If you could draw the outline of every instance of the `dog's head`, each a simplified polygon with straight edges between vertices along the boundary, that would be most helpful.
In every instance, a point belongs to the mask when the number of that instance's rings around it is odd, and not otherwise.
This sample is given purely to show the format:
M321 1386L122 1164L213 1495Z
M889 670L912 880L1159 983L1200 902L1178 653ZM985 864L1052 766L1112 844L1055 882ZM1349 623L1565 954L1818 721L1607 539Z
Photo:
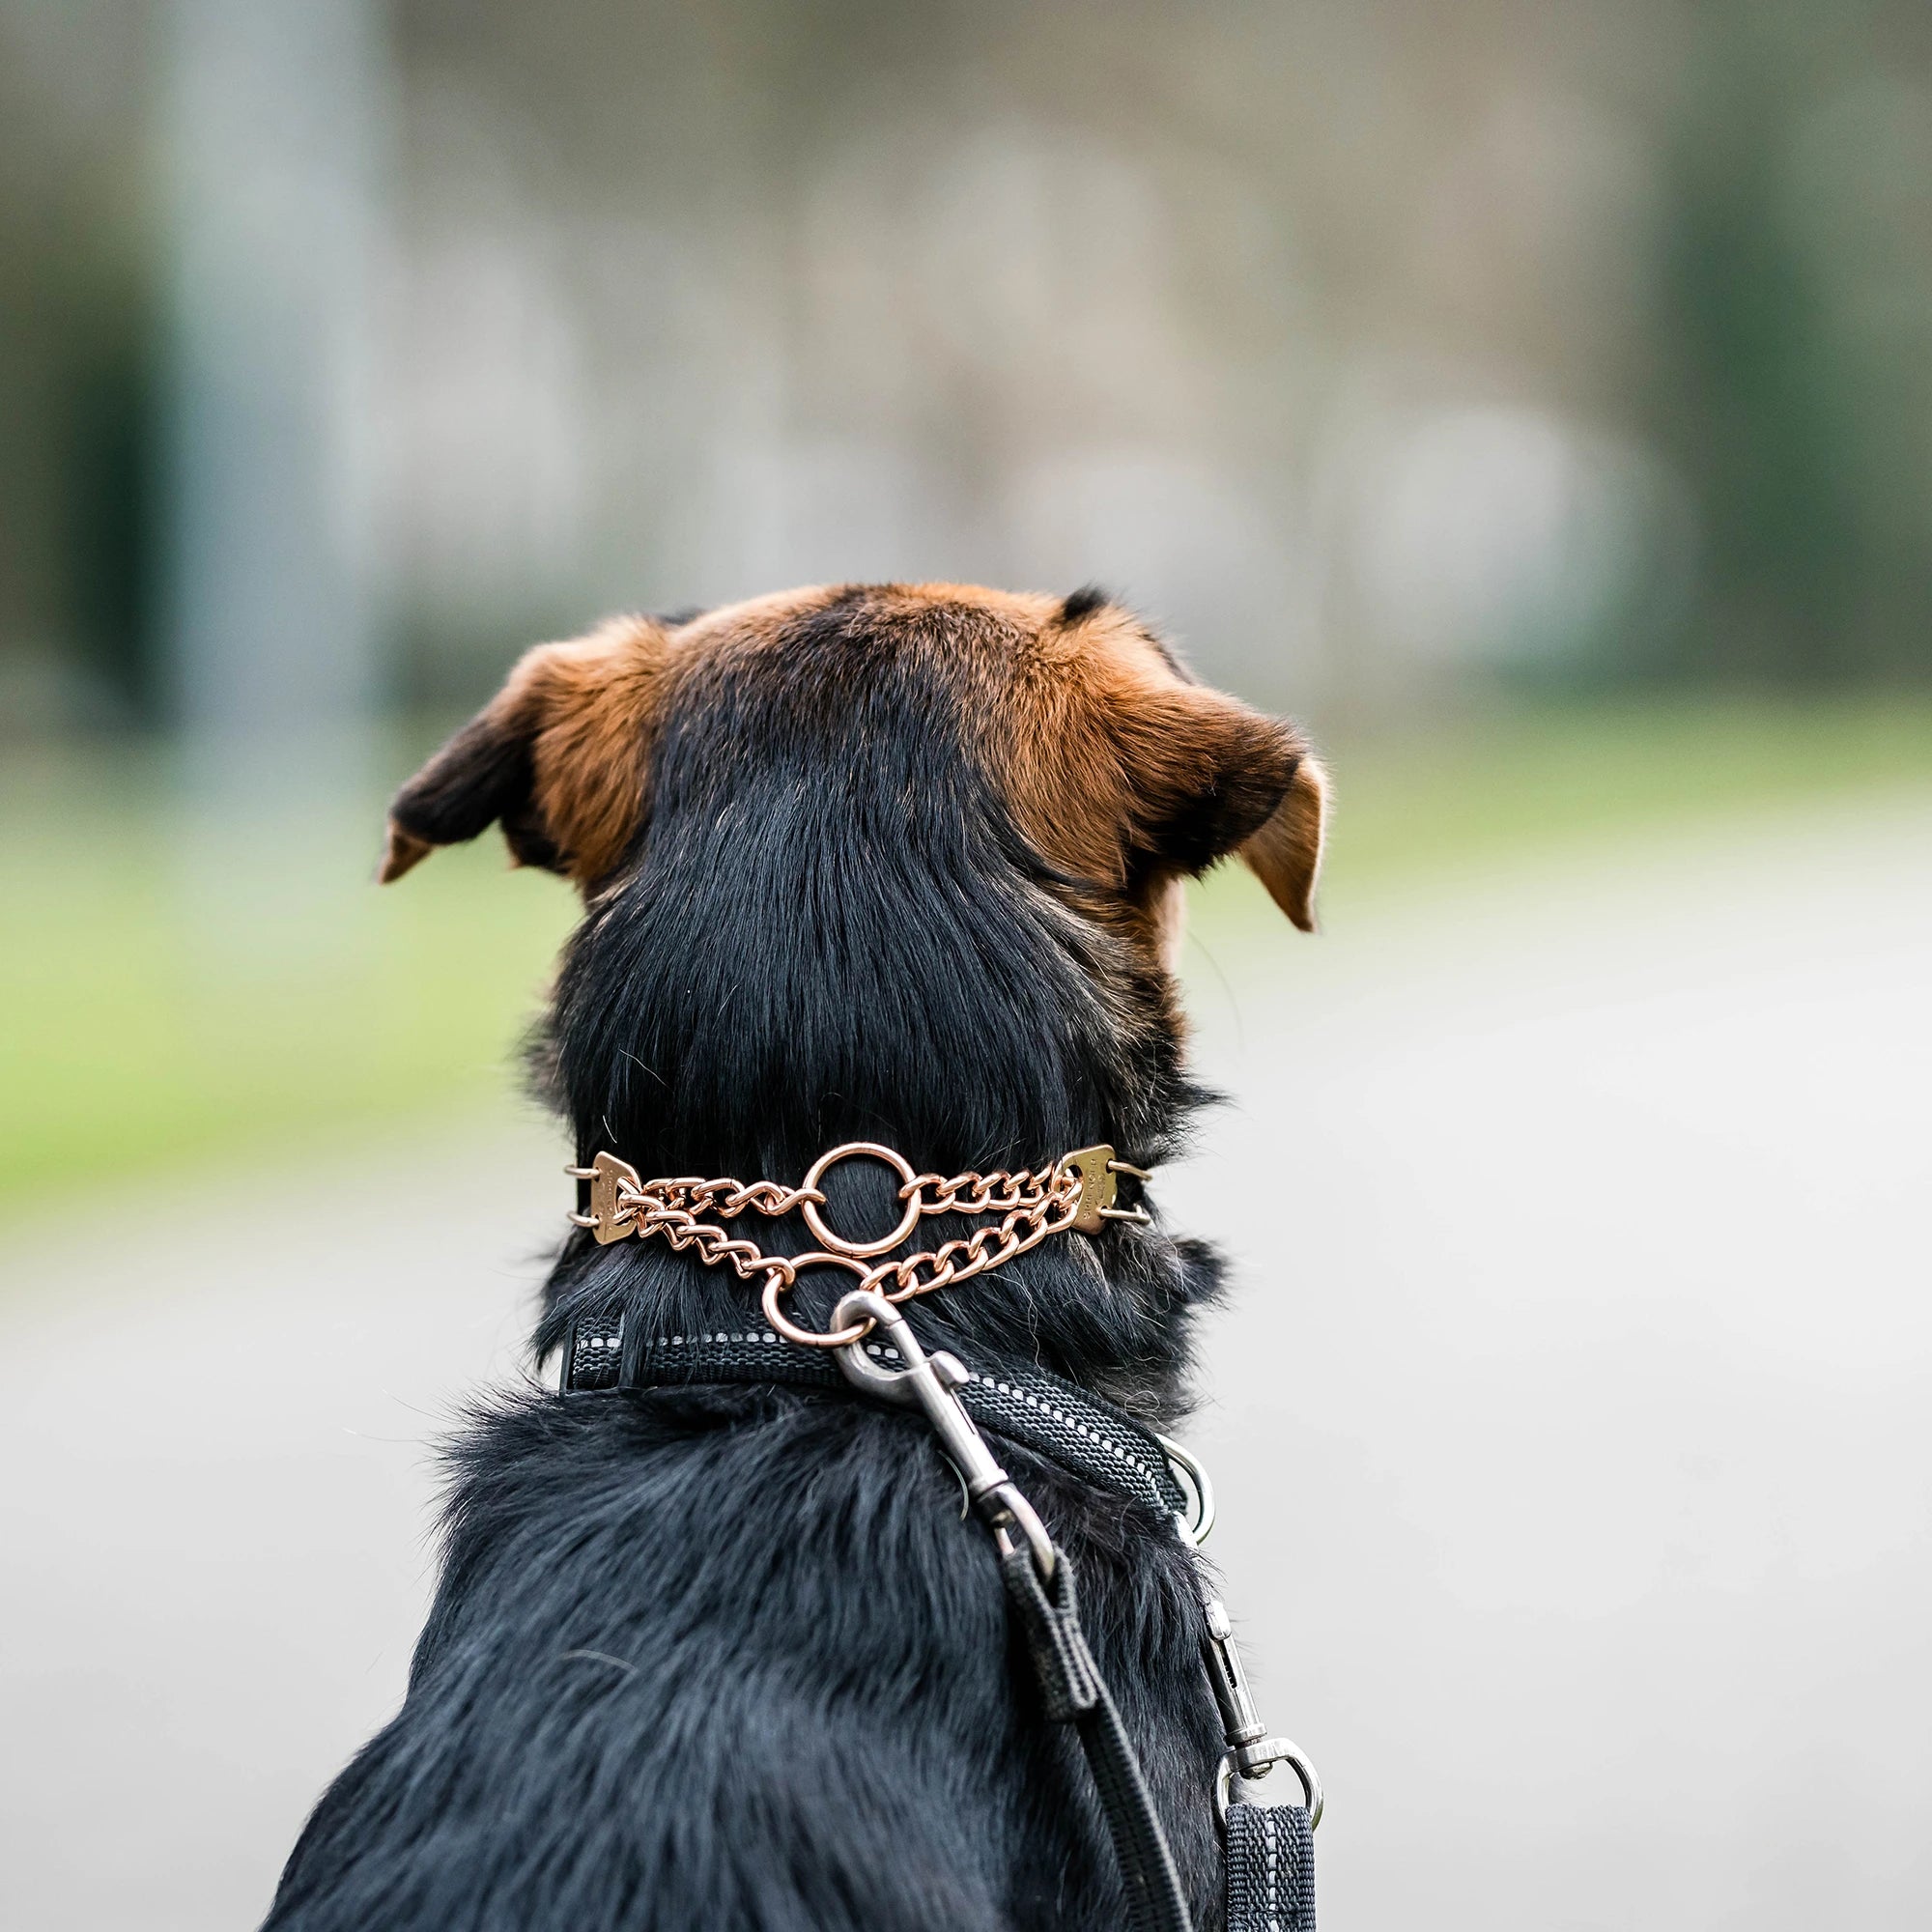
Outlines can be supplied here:
M948 762L965 759L1074 909L1161 956L1170 955L1179 922L1178 882L1238 851L1294 924L1311 930L1326 802L1325 778L1299 732L1193 680L1170 651L1133 617L1092 590L1060 599L948 585L813 588L714 611L678 624L641 617L613 620L581 640L538 646L518 663L502 692L402 789L393 807L381 879L397 880L437 846L469 839L498 822L516 861L564 873L592 896L646 857L667 737L678 736L712 775L710 809L732 812L734 769L748 783L776 758L799 759L805 783L812 747L828 760L818 781L835 789L851 782L850 746L875 728L919 737L909 770L943 790L957 781Z
M566 874L583 890L587 914L569 946L537 1060L546 1090L571 1113L580 1144L637 1160L786 1174L838 1141L885 1140L935 1167L1031 1164L1060 1149L1106 1140L1149 1157L1172 1145L1190 1101L1171 971L1184 877L1239 851L1294 923L1307 927L1321 845L1324 780L1296 732L1200 685L1132 618L1091 593L1061 600L942 586L810 589L713 611L681 623L633 618L526 656L497 698L405 786L394 805L383 877L396 879L433 849L500 823L517 860Z
M1190 679L1145 628L1094 593L1056 600L938 585L803 590L674 622L634 617L526 656L495 701L403 788L394 805L382 877L398 878L433 849L500 823L516 859L570 876L587 899L535 1050L543 1089L569 1116L581 1160L608 1149L644 1172L789 1178L842 1142L885 1142L923 1171L1029 1167L1103 1140L1142 1166L1174 1152L1198 1092L1186 1077L1171 965L1182 878L1238 851L1296 925L1308 926L1321 845L1325 781L1299 735ZM992 1274L937 1320L1007 1352L1030 1354L1164 1413L1185 1328L1176 1312L1213 1293L1213 1266L1151 1229L1115 1221L1086 1246L1040 1251L1023 1271ZM552 1325L622 1289L655 1319L724 1318L737 1298L650 1243L595 1248L585 1236L559 1275ZM838 1225L891 1224L898 1209L882 1168L847 1162L827 1178ZM801 1282L800 1312L821 1321L845 1275ZM759 1233L765 1246L805 1236L782 1221Z

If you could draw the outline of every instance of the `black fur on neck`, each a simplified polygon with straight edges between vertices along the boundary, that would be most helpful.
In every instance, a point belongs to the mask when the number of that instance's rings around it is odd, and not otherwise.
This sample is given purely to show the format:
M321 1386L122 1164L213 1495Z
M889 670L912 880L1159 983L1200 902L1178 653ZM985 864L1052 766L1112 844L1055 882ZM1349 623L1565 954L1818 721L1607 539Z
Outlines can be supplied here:
M1075 909L1083 893L1030 851L965 744L959 717L970 697L941 612L886 624L856 600L840 600L793 621L782 639L695 666L673 700L652 760L649 814L625 867L596 897L567 949L540 1055L545 1084L571 1122L581 1157L608 1149L642 1172L798 1180L817 1153L863 1139L896 1148L919 1171L1035 1167L1100 1140L1142 1166L1173 1154L1201 1093L1184 1078L1172 980L1134 947ZM1059 1236L998 1271L922 1300L917 1321L933 1341L1036 1360L1157 1420L1180 1404L1187 1310L1213 1296L1219 1267L1206 1247L1115 1222L1096 1237ZM622 1305L629 1333L761 1326L754 1287L653 1241L599 1247L578 1236L553 1270L537 1348L547 1352L577 1315ZM829 1220L867 1236L892 1224L886 1170L855 1161L827 1176ZM794 1306L817 1323L853 1278L828 1269L801 1278ZM736 1230L781 1253L810 1244L801 1222L750 1216ZM920 1245L976 1227L945 1217L922 1224Z

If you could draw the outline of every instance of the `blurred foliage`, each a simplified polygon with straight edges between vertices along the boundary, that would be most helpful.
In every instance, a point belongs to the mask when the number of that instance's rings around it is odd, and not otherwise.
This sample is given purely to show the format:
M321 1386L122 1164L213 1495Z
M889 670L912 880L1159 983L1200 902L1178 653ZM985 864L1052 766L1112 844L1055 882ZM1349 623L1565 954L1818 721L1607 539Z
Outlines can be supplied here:
M512 645L612 607L736 596L841 574L962 576L1068 587L1096 576L1171 625L1208 677L1362 734L1340 747L1329 911L1554 841L1617 840L1932 771L1926 705L1895 697L1932 677L1932 14L1908 0L1627 0L1598 8L1387 0L1286 8L1076 0L1058 8L576 0L365 0L380 48L352 93L395 137L369 149L381 273L326 279L371 327L369 388L320 386L327 427L357 426L382 527L383 676L391 699L432 709L491 689ZM182 238L183 168L169 149L166 67L185 5L0 0L0 1202L53 1199L97 1162L121 1173L502 1104L572 899L548 877L504 878L495 842L440 858L395 894L362 890L381 801L341 799L278 825L222 822L180 791L168 752L122 746L216 626L159 622L164 585L185 576L182 506L263 501L246 463L183 485L182 317L199 313L220 366L270 371L314 438L290 343ZM315 665L296 554L243 520L202 555L262 592L241 659L279 692ZM243 114L242 232L277 240L261 260L310 259L271 113ZM1588 707L1484 719L1497 680ZM1261 916L1234 874L1202 896L1209 923ZM249 64L201 59L245 110ZM282 1L243 12L254 25L324 18ZM282 535L330 530L296 498ZM359 652L360 617L315 635ZM1673 708L1606 694L1700 691Z
M574 895L545 873L507 874L496 837L438 855L392 891L366 885L382 810L375 799L343 814L343 837L206 845L184 821L160 754L42 758L0 781L0 899L10 938L0 961L0 1214L100 1195L103 1181L228 1156L297 1151L457 1117L501 1118L520 1087L516 1045L539 1005L555 951L575 913ZM1338 803L1323 903L1330 922L1350 919L1377 897L1415 895L1539 851L1662 842L1719 820L1900 784L1932 794L1932 706L1628 708L1462 721L1448 730L1331 751ZM1239 868L1224 867L1198 899L1206 938L1279 933L1267 901ZM196 849L219 876L196 876Z
M1324 898L1337 912L1391 890L1406 894L1431 879L1455 880L1541 853L1630 853L1820 801L1899 788L1932 799L1932 700L1842 699L1803 704L1769 699L1663 703L1635 699L1574 709L1473 717L1427 733L1378 738L1336 756L1336 799Z
M1388 0L1273 9L1138 1L833 8L808 0L582 0L545 11L499 0L376 0L393 102L371 485L384 502L385 688L409 704L456 703L487 687L505 645L608 607L720 599L843 574L961 576L1065 588L1095 575L1175 626L1211 677L1274 700L1378 722L1505 672L1526 688L1915 686L1932 676L1932 14L1914 0L1630 0L1590 8ZM158 115L170 7L0 0L0 701L16 736L156 713L165 465L170 300L181 302Z
M10 937L0 961L0 1206L17 1207L103 1185L103 1179L229 1155L296 1149L440 1110L500 1112L516 1083L517 1047L573 911L571 895L547 873L504 877L503 850L494 839L443 855L401 891L380 894L370 880L383 810L370 799L355 834L279 848L270 840L203 841L184 818L160 755L43 758L8 769L1 796L0 900Z
M1828 685L1932 672L1932 93L1926 90L1927 14L1868 4L1810 9L1719 0L1698 14L1696 50L1667 157L1656 434L1697 502L1701 555L1695 610L1662 657L1636 667L1714 679Z

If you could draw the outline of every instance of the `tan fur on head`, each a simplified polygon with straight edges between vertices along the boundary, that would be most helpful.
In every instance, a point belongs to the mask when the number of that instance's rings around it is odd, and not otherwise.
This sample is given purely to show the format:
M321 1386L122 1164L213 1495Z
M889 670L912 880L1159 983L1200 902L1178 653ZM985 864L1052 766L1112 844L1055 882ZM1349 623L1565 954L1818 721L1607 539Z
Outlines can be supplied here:
M1086 910L1168 962L1179 940L1181 879L1237 849L1294 924L1311 930L1326 799L1325 776L1296 730L1192 680L1137 621L1092 591L1065 600L944 584L799 590L708 612L672 633L649 618L621 618L576 641L540 646L521 659L500 694L397 795L381 879L399 879L436 846L472 838L498 819L518 863L547 866L589 889L622 864L649 810L650 754L672 690L689 667L738 660L753 677L762 651L783 650L792 627L834 604L851 611L850 624L930 661L937 688L956 693L966 737L1021 833Z
M499 819L516 863L543 865L587 886L617 867L645 810L650 741L668 689L672 656L666 629L649 618L626 617L610 621L583 639L534 647L513 668L502 692L405 786L393 804L380 881L399 879L438 845L467 840Z
M541 718L533 744L534 806L567 859L566 870L581 883L603 875L618 864L643 811L649 731L660 714L666 687L667 637L662 628L638 618L609 625L577 642L554 645L526 659L531 701Z
M1130 892L1128 918L1167 956L1179 942L1179 900L1162 883L1201 868L1229 848L1217 835L1230 825L1241 828L1240 852L1295 925L1311 931L1326 791L1322 770L1296 730L1190 679L1129 615L1103 604L1069 623L1045 622L1020 660L1020 674L996 706L1004 714L988 736L988 752L1003 769L1004 790L1029 840L1064 873L1127 894L1138 867L1152 868L1144 909Z

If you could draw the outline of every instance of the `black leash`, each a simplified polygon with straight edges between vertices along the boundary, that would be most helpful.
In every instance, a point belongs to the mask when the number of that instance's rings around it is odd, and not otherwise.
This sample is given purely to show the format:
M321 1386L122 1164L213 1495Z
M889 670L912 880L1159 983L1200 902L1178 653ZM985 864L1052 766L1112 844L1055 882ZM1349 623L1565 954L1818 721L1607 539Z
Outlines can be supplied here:
M1059 1549L1050 1578L1042 1579L1030 1548L1016 1544L1002 1552L1001 1568L1009 1605L1020 1622L1049 1721L1073 1724L1089 1764L1124 1884L1130 1932L1189 1932L1190 1918L1177 1870L1136 1754L1110 1693L1094 1662L1079 1620L1072 1566Z
M862 1291L841 1300L834 1324L869 1321L872 1333L825 1361L825 1350L795 1348L771 1330L628 1336L617 1313L579 1320L566 1339L559 1383L564 1394L711 1383L857 1387L896 1406L920 1408L963 1480L973 1509L995 1534L1009 1605L1024 1637L1048 1719L1074 1727L1090 1768L1126 1891L1128 1932L1192 1932L1179 1875L1141 1767L1080 1626L1074 1571L980 1435L980 1424L1089 1481L1166 1514L1190 1547L1199 1543L1212 1520L1211 1496L1199 1466L1183 1460L1195 1492L1191 1499L1175 1475L1168 1446L1122 1412L1040 1369L1012 1365L976 1376L948 1353L926 1354L895 1304ZM1321 1788L1296 1747L1266 1736L1249 1696L1226 1611L1203 1579L1207 1665L1229 1743L1214 1795L1227 1844L1227 1932L1315 1932L1312 1831L1321 1814ZM1262 1776L1281 1760L1292 1764L1308 1805L1266 1808L1231 1797L1234 1778Z

